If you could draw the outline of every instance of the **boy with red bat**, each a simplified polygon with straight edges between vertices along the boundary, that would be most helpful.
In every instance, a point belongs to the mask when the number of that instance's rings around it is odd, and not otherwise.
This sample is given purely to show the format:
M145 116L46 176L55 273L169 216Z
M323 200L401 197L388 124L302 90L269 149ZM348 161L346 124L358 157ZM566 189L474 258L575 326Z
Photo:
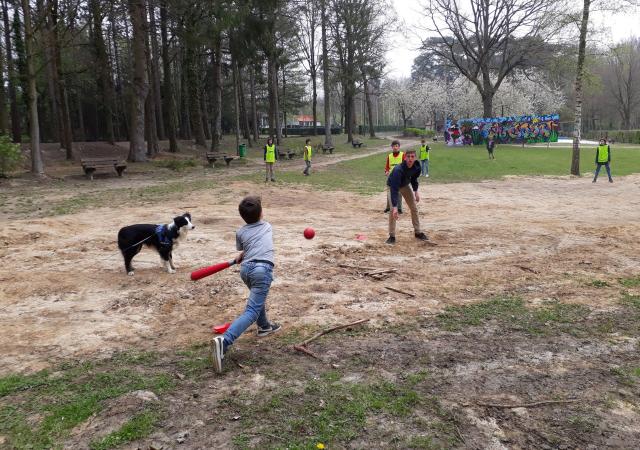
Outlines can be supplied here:
M236 319L222 336L215 337L212 342L212 355L215 372L222 372L222 362L226 351L241 334L253 323L257 322L257 336L262 337L281 330L281 325L268 321L266 313L266 299L273 279L274 255L272 228L268 222L262 220L262 209L260 197L248 196L243 199L239 205L239 212L246 224L236 232L236 248L242 252L235 258L235 263L241 263L240 277L250 290L245 311Z

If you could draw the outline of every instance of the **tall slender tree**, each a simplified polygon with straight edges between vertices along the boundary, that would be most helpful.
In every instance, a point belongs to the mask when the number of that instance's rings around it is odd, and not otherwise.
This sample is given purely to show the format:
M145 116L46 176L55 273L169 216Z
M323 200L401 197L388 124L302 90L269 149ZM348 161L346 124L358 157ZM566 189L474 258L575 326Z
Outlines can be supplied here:
M146 154L144 134L145 101L149 90L149 85L147 77L147 63L146 46L145 42L147 33L146 16L144 0L128 0L128 8L133 31L132 52L132 65L133 69L132 74L131 92L130 115L130 146L128 160L133 162L137 162L146 160Z
M25 38L25 49L28 90L27 95L28 99L29 111L31 151L31 172L40 176L44 176L44 164L41 152L38 110L38 94L36 84L34 37L29 0L21 0L22 11L24 20Z

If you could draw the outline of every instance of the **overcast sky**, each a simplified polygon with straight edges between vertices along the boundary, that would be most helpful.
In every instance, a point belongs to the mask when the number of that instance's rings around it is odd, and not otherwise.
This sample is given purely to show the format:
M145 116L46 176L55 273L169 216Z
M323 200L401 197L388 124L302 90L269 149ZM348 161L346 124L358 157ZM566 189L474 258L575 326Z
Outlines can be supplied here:
M408 31L403 35L399 34L392 36L390 49L387 53L387 70L392 77L410 77L414 57L418 54L417 48L420 44L420 37L416 35L414 31L410 31L418 25L420 20L424 20L420 6L421 0L392 0L396 10L399 22L405 24ZM603 13L592 14L592 24L601 30L608 29L608 33L613 43L627 38L640 36L640 10L619 14ZM578 6L583 4L582 0L570 0L576 2Z

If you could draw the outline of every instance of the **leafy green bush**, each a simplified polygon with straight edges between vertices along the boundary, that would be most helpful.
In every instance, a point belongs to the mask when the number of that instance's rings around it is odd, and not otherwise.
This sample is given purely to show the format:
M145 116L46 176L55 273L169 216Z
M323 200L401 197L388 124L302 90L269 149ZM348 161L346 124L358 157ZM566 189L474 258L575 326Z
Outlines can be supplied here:
M14 170L19 166L22 159L22 154L20 150L20 145L12 143L11 139L6 135L0 135L0 177L6 177L8 173Z
M428 138L432 138L435 134L434 130L426 130L419 128L405 128L403 132L404 137L415 136Z
M153 161L153 164L159 167L166 168L175 171L181 171L186 168L198 166L196 160L190 158L188 159L173 159L159 160Z

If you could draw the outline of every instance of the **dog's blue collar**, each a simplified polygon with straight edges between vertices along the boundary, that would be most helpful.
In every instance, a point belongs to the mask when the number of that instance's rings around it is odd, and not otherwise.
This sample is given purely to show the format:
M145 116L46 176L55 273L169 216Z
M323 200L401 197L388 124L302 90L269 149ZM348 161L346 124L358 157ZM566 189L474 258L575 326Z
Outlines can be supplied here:
M168 235L167 230L168 232L168 228L167 225L162 224L156 226L155 232L161 245L170 245L172 244L172 240Z

